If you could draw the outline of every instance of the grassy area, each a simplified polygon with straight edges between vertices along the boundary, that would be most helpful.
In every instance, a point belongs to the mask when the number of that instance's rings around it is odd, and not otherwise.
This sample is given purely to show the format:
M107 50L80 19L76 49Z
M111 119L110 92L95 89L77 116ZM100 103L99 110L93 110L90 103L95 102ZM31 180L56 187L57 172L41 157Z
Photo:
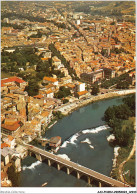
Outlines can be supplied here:
M128 183L132 185L130 186L135 186L135 153L132 158L124 165L123 171L125 174L124 179L125 177L126 182L128 182Z
M11 77L14 76L9 73L1 72L1 79L8 78L9 77Z
M133 144L132 146L131 144L127 147L121 147L119 151L119 154L117 158L117 163L116 167L112 170L111 177L115 179L120 180L120 177L118 169L120 164L125 160L128 158L129 154L132 149ZM126 163L125 164L123 168L123 173L126 173L129 169L130 171L130 175L132 176L129 176L129 173L125 174L125 176L124 177L127 183L131 184L131 186L135 186L135 153L134 156Z
M130 152L132 148L132 146L130 147L121 147L119 151L119 154L117 158L117 164L115 168L113 169L112 170L111 177L115 179L120 180L119 173L118 169L120 164L125 160L126 160L129 155Z

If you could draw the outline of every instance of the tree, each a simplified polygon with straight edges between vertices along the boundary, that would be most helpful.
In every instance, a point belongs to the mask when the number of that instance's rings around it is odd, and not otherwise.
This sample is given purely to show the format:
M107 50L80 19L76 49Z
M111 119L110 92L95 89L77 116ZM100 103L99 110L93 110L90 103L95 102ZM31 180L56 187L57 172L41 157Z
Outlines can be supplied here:
M114 106L112 107L108 107L104 114L104 118L106 122L109 122L111 119L111 121L115 119L115 115Z
M115 109L113 110L115 113L115 117L119 119L126 120L132 115L131 111L127 105L126 104L122 104L118 106L115 106Z
M118 106L113 106L108 108L105 112L104 115L105 121L109 122L110 120L119 119L123 120L126 119L124 120L128 119L131 115L132 117L132 113L129 107L125 104L122 104Z
M92 94L93 95L97 95L99 92L99 86L98 85L94 85L92 89L91 95Z
M125 104L130 108L131 112L132 115L130 116L135 116L135 94L134 94L131 96L127 97L123 99L124 104Z
M116 86L117 89L128 89L129 87L129 83L126 79L125 81L119 81Z
M63 117L63 113L62 115L61 111L55 111L57 112L53 111L53 115L58 119L62 119Z
M63 99L63 104L65 104L69 102L69 100L67 99Z
M123 121L113 129L115 130L113 131L118 145L123 146L128 146L133 138L134 133L134 129L133 122L128 120L124 120L126 121Z
M34 80L31 80L28 82L28 86L25 87L25 91L27 91L29 96L33 96L37 95L39 91L39 87L38 83Z
M71 95L70 89L63 86L62 86L58 89L60 90L56 93L55 93L54 97L57 98L61 99L66 97L70 95Z

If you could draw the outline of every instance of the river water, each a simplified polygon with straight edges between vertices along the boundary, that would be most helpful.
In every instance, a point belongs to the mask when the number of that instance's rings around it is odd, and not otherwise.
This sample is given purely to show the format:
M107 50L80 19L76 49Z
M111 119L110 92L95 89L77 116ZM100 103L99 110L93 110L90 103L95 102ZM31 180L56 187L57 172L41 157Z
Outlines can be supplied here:
M114 149L108 144L107 138L110 134L110 130L106 125L106 124L103 120L103 116L105 111L109 106L122 104L122 98L115 98L113 99L108 99L103 101L99 101L81 108L75 111L71 114L58 121L52 128L45 133L45 137L50 138L54 136L61 136L63 143L60 148L56 154L62 157L75 162L79 164L101 173L105 175L109 176L112 168L112 160L114 156ZM21 183L21 187L40 187L43 183L47 182L46 186L53 187L83 187L87 186L87 182L83 180L78 180L74 175L68 175L63 170L58 171L55 167L50 167L45 163L41 163L34 158L29 156L22 161Z

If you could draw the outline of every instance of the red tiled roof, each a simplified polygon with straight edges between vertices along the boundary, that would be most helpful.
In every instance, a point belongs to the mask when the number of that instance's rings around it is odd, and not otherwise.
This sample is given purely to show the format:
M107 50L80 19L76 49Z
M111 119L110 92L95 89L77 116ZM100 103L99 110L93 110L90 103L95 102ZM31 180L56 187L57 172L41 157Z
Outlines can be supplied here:
M1 127L8 130L12 131L16 131L20 126L20 121L18 121L16 122L11 125L1 124Z
M26 82L20 78L16 77L11 77L9 78L8 78L1 80L1 86L5 86L3 84L10 82L16 82L21 83Z
M11 147L9 145L5 143L1 143L1 149L3 149L5 147Z
M84 95L88 93L88 91L84 90L86 91L77 92L77 93L79 96Z
M8 178L8 176L6 172L1 172L1 178L2 182L5 178Z
M50 77L46 77L46 76L42 79L50 82L57 82L58 80L54 78Z
M47 92L46 90L46 94L48 94L53 93L53 92L50 88Z
M49 116L50 113L47 111L45 111L41 113L41 116L45 117Z
M35 98L39 98L40 99L44 97L44 96L40 94L41 95L37 95L33 97Z
M42 61L47 60L50 58L46 57L48 58L41 58L41 60L44 60Z
M11 142L14 138L12 136L8 135L8 138Z

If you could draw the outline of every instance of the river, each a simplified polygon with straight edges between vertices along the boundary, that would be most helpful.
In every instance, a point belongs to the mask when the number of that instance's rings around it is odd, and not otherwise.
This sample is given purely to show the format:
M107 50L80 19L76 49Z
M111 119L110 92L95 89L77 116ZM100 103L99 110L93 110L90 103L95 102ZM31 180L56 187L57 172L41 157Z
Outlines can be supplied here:
M45 133L45 137L50 138L54 136L61 136L63 144L62 145L56 154L60 156L73 161L79 164L101 173L105 175L109 176L112 168L112 160L114 156L114 149L108 144L107 138L110 134L110 129L106 125L105 121L103 121L104 112L109 106L121 104L123 97L118 98L109 99L93 103L79 109L75 111L69 115L60 120L50 129ZM55 167L49 167L46 163L42 163L36 160L35 158L28 156L22 162L21 183L21 187L40 187L43 183L47 182L46 186L53 187L84 187L88 184L83 180L78 180L75 176L69 175L62 171L58 171Z

